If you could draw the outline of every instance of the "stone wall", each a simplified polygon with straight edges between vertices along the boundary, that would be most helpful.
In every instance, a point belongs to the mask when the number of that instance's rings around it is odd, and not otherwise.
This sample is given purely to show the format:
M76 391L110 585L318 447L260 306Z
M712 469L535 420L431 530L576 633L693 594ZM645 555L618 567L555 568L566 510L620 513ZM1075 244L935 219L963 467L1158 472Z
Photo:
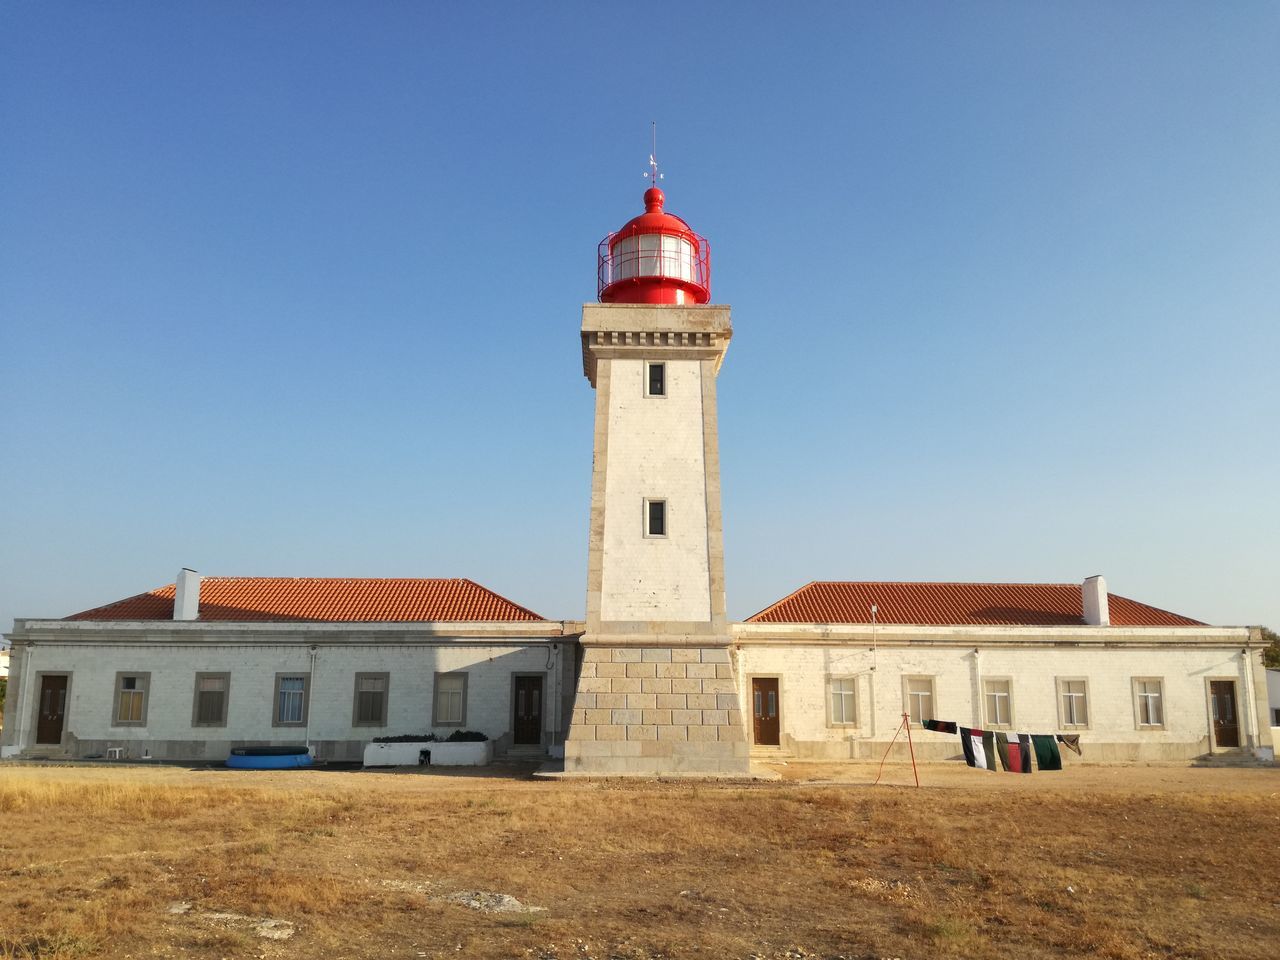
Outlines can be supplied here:
M585 646L566 749L567 773L745 775L747 771L747 747L734 672L727 647L626 647Z

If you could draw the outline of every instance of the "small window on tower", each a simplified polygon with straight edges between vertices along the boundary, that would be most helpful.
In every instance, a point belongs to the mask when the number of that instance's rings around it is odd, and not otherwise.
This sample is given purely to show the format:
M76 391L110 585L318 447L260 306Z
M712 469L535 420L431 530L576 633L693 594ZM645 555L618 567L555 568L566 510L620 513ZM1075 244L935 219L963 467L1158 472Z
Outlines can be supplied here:
M654 500L650 499L645 501L645 537L666 537L666 500Z
M662 397L666 396L665 381L665 363L659 362L651 362L646 364L647 374L646 397Z

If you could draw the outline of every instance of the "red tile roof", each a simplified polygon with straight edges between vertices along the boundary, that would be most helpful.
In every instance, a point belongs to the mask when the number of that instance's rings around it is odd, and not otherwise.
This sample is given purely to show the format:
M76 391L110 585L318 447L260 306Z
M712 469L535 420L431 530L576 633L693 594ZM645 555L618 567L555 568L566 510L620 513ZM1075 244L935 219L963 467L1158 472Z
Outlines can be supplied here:
M200 586L199 618L205 621L418 622L522 622L543 620L539 615L468 579L203 577ZM175 585L170 584L151 591L69 616L66 620L172 620Z
M881 582L812 582L749 618L748 623L831 623L866 624L871 622L870 605L877 604L877 623L906 625L994 625L1057 626L1083 625L1081 584L1029 584ZM1113 594L1108 593L1111 624L1117 626L1202 626L1202 622Z

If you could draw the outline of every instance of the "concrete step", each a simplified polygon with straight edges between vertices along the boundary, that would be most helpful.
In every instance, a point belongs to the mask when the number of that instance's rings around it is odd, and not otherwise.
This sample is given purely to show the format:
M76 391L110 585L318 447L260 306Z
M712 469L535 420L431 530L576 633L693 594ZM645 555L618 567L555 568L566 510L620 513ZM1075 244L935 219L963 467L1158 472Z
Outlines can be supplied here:
M59 748L46 749L42 748L32 748L19 753L15 759L26 761L65 761L75 759Z
M525 760L545 760L548 756L546 749L544 747L536 745L516 745L508 748L505 755L507 759L524 761Z
M749 759L758 762L781 761L789 761L795 759L794 754L780 747L772 746L750 745Z
M1221 751L1205 754L1192 760L1192 766L1201 767L1269 767L1274 766L1273 762L1259 759L1248 749Z

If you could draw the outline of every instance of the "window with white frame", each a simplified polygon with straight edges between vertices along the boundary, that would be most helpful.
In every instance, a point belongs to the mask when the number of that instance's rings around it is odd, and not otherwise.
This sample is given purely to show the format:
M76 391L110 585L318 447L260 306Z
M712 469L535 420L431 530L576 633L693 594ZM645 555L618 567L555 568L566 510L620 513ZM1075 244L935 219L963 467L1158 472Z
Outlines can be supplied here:
M1147 678L1137 678L1133 679L1136 718L1138 726L1144 728L1164 727L1163 713L1163 687L1162 678Z
M302 726L306 724L308 711L309 673L281 673L276 676L275 704L273 726Z
M662 499L644 499L644 521L645 525L644 536L658 538L667 536L667 524L666 501Z
M462 672L453 673L436 673L435 678L434 703L434 724L444 726L461 726L465 723L466 707L467 673Z
M1089 715L1087 681L1082 678L1058 679L1060 723L1064 727L1087 727L1089 723Z
M215 673L209 672L200 672L196 674L192 726L226 726L227 715L230 673L226 672Z
M829 679L830 724L835 725L853 725L857 724L856 678L850 677L837 677Z
M1012 723L1012 711L1011 680L1007 678L988 678L983 680L985 713L985 724L990 727L1009 727Z
M935 718L936 702L934 677L904 677L904 690L905 710L909 715L911 722L918 725Z
M114 726L135 725L145 725L147 714L147 703L149 692L150 672L121 672L116 674L113 722Z
M646 362L645 367L646 373L645 396L652 398L666 397L666 391L665 362Z
M389 673L356 673L355 678L355 686L353 712L353 726L385 726L387 721Z

